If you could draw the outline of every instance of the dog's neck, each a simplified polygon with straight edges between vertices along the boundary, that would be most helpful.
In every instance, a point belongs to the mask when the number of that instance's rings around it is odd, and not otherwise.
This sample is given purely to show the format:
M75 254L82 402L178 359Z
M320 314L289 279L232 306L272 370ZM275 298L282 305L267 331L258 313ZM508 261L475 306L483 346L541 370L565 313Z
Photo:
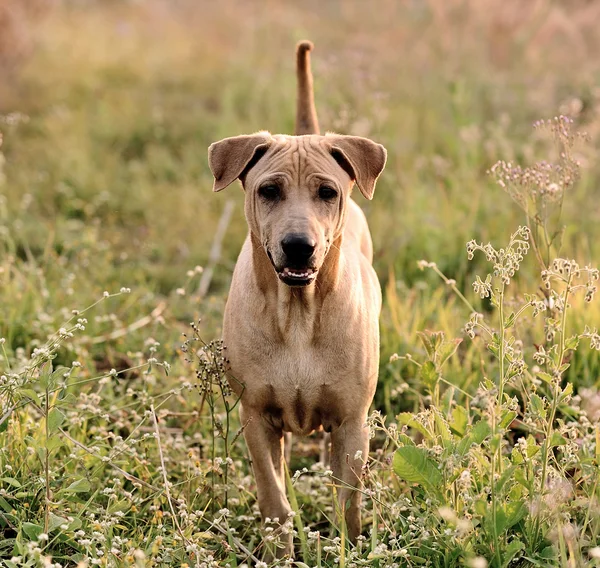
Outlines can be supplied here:
M271 305L273 309L267 309L266 313L278 314L270 324L277 327L278 335L285 341L301 341L303 336L310 341L318 331L321 309L327 296L336 291L341 275L342 249L343 232L335 239L326 255L323 263L314 282L304 287L291 287L282 282L278 277L259 239L251 231L250 238L252 247L253 269L254 277L266 305Z

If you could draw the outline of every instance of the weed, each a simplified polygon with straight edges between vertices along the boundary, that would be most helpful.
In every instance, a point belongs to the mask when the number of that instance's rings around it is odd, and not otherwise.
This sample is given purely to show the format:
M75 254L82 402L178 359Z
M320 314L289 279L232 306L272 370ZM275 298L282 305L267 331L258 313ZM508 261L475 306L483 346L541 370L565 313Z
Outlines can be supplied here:
M322 124L340 131L371 136L388 147L389 165L372 202L363 203L375 242L375 264L384 288L380 379L370 423L372 453L363 457L363 534L354 548L337 524L332 495L341 484L319 459L315 439L295 440L287 487L294 510L285 527L294 533L298 566L558 566L600 566L599 465L600 352L598 276L597 143L600 126L598 3L448 1L348 3L332 12L329 2L301 5L274 1L266 12L243 0L228 2L26 2L50 8L33 28L24 3L8 0L0 9L0 43L0 131L0 565L36 566L263 566L264 548L278 546L272 525L261 528L255 486L235 405L223 368L227 349L217 339L233 263L245 235L240 193L220 201L211 194L205 147L220 137L263 129L290 132L293 116L293 40L307 35L316 43L316 93ZM524 125L557 109L590 133L583 138L565 115L536 124L533 138Z

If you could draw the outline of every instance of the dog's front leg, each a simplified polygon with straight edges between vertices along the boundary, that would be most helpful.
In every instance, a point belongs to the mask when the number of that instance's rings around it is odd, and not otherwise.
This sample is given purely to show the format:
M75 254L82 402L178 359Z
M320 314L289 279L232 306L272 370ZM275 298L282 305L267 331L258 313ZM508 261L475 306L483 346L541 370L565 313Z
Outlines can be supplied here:
M257 487L257 494L259 507L263 521L267 518L276 519L280 527L277 531L280 543L274 555L279 558L293 553L292 545L293 541L291 531L283 535L282 528L288 518L291 508L286 496L283 445L283 432L258 412L246 409L242 406L240 412L242 423L246 425L244 429L244 435L250 454Z
M349 538L354 544L361 531L361 521L360 512L361 492L355 489L360 486L363 464L367 461L369 441L368 429L365 425L366 417L359 421L355 419L345 422L331 433L331 463L334 477L339 480L337 489L338 503L341 513L345 513L346 526Z

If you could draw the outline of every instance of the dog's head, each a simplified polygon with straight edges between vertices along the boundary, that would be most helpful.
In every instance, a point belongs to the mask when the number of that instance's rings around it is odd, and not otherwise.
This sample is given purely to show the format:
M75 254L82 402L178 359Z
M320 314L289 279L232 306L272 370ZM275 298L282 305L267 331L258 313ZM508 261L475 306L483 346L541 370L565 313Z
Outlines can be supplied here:
M386 152L384 147L366 138L331 134L324 135L284 136L261 132L256 134L228 138L212 144L209 149L209 164L215 178L214 191L220 191L237 179L241 179L245 192L245 211L250 230L262 244L280 280L291 286L306 286L313 282L330 248L343 231L347 201L354 181L367 199L372 199L376 181L385 164Z

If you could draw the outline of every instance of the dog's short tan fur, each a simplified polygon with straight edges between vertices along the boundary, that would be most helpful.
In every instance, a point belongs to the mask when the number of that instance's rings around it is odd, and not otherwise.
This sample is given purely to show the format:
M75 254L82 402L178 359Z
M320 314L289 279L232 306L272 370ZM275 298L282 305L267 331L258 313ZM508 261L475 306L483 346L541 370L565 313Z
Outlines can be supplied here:
M211 145L208 162L215 177L214 191L220 191L239 177L245 190L245 211L249 232L236 265L225 313L223 337L230 362L231 385L241 396L241 419L255 474L261 515L284 522L291 509L284 491L283 432L305 435L321 427L331 434L333 475L343 481L338 489L339 503L344 510L350 539L354 540L360 533L359 492L350 489L358 485L368 450L368 433L365 423L377 382L379 351L378 319L381 303L380 287L372 265L372 242L364 214L349 195L355 182L365 197L372 198L376 180L385 165L386 149L370 140L351 136L310 134L286 136L263 133L229 138ZM287 258L282 244L287 234L301 235L315 247L307 270L313 279L304 286L287 285L280 277L285 275ZM318 131L308 59L309 42L302 42L298 48L299 101L297 132ZM292 544L289 537L281 554L292 553ZM272 193L276 186L278 198L264 197L265 187ZM333 189L337 196L326 199Z

